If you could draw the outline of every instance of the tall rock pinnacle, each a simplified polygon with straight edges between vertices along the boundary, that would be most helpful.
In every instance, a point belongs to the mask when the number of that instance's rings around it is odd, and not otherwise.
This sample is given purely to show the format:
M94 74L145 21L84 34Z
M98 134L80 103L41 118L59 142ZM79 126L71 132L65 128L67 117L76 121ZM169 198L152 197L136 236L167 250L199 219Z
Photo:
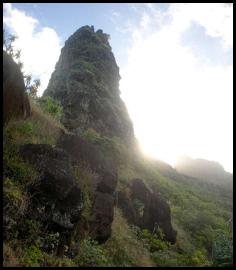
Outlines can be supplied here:
M50 96L61 102L64 112L64 116L62 121L66 128L74 132L92 128L101 134L110 137L116 136L122 139L127 145L134 140L133 126L124 103L120 97L119 84L120 76L118 67L108 41L109 35L105 34L102 30L94 31L94 27L84 26L79 29L65 42L65 46L62 48L59 60L49 82L48 88L44 91L44 96Z

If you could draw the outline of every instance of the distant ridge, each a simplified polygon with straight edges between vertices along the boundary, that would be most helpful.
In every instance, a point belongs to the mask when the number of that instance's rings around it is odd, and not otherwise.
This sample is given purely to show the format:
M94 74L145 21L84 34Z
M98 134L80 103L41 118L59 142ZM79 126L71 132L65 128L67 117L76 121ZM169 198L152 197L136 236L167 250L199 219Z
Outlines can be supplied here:
M218 184L224 184L228 183L233 180L233 175L230 173L225 171L223 167L220 163L203 159L194 159L190 157L186 156L181 156L177 161L175 165L176 170L181 173L186 175L204 180Z

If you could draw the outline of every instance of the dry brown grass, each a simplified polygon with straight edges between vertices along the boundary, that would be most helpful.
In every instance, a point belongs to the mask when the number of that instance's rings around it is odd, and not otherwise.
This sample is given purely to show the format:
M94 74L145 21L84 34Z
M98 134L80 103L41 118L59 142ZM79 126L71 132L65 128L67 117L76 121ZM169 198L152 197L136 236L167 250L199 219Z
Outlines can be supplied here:
M19 260L19 259L21 255L19 252L14 251L9 243L4 242L3 245L3 267L17 267L21 266Z
M20 144L31 143L35 144L44 143L48 144L55 145L57 140L61 133L68 133L66 129L64 128L62 124L57 121L50 115L42 111L41 109L34 101L30 100L30 102L32 113L30 117L25 120L11 120L5 129L8 134L15 143Z

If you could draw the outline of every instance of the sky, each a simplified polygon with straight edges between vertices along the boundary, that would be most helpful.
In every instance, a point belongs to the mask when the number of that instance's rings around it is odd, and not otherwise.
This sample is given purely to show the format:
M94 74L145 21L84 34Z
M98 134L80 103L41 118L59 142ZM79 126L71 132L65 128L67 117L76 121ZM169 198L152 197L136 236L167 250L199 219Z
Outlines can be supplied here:
M118 65L120 69L121 78L120 83L121 97L124 101L134 125L135 134L143 151L147 155L163 160L173 166L178 156L187 155L193 158L202 158L219 162L223 165L226 171L233 172L233 8L232 4L210 3L169 4L163 3L124 4L74 3L68 4L56 3L20 3L16 4L3 4L3 21L6 28L12 33L16 34L18 38L13 45L21 50L21 59L24 64L23 68L25 72L32 73L35 78L40 78L41 84L39 95L45 90L65 42L79 27L86 25L94 25L95 30L101 29L110 35L110 43Z

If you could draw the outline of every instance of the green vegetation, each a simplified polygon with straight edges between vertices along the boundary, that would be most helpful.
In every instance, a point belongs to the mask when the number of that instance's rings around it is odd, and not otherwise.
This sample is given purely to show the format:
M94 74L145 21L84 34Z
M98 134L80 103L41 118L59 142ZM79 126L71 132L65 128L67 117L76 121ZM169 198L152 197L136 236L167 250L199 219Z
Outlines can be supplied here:
M63 114L63 109L59 101L57 101L52 98L48 96L49 97L46 97L38 98L37 101L44 112L48 113L54 118L59 121L60 121L61 118Z
M40 266L43 259L43 255L41 250L35 246L30 246L25 249L24 256L22 258L22 265L26 267L38 267Z
M93 128L89 128L83 132L83 137L90 142L95 143L95 144L101 142L102 138L100 134L95 130Z
M231 266L233 262L233 242L232 233L231 220L230 220L228 229L224 230L226 231L221 230L217 231L213 244L212 254L213 264L215 266L221 266L219 267L227 266Z
M83 135L85 139L99 146L103 153L118 164L118 189L124 188L124 184L135 177L143 178L147 185L154 190L159 190L171 206L172 222L178 232L176 245L172 245L164 241L162 232L159 228L153 233L127 224L119 209L115 209L115 214L112 229L112 236L107 242L101 245L89 239L88 232L82 232L81 225L75 230L74 239L76 254L73 258L67 256L59 257L56 253L58 242L58 235L43 232L43 226L37 221L24 218L30 199L27 192L27 187L38 178L33 168L18 156L18 146L23 143L47 143L54 144L63 126L55 119L45 112L36 104L32 102L33 114L30 119L18 121L11 121L4 131L4 149L3 153L4 169L3 189L4 193L4 211L8 211L5 217L8 240L4 240L4 265L33 266L153 266L225 266L232 265L232 233L227 222L232 216L232 203L231 198L226 191L214 186L213 193L210 184L206 187L197 182L192 183L190 179L173 180L167 177L163 177L156 166L141 158L132 158L132 153L127 156L127 150L119 139L104 137L92 128L84 131ZM85 205L82 215L82 222L89 222L91 215L92 199L97 175L85 165L74 168L75 175L84 193ZM142 215L143 206L137 200L136 205ZM24 238L18 236L23 233Z
M132 152L127 153L127 149L123 143L119 140L107 138L91 128L84 132L84 137L91 142L100 146L106 156L109 156L118 166L118 189L123 189L125 184L129 182L132 178L139 178L144 179L146 183L151 189L159 191L163 197L167 200L171 208L172 222L178 233L177 238L177 244L171 245L150 232L145 230L137 236L139 240L152 255L150 255L157 266L196 266L227 265L232 265L232 233L227 233L227 221L232 218L232 196L227 188L200 181L182 176L177 180L172 179L172 172L169 173L170 177L163 176L156 164L144 158L133 153L134 157L130 157ZM138 200L134 202L141 216L143 211L143 207ZM218 230L225 236L219 237ZM124 252L123 248L120 252Z
M122 164L126 164L126 167L131 161L131 154L120 138L115 136L110 138L102 135L94 129L93 128L89 128L85 130L84 130L82 134L83 138L92 143L98 146L103 154L103 155L112 160L118 166L122 166Z
M62 131L66 132L66 131L62 124L47 112L43 111L43 110L39 105L35 103L35 100L31 99L30 102L32 113L31 117L24 120L20 120L16 121L12 120L4 130L4 135L5 133L4 139L7 139L12 144L16 144L18 145L28 143L44 143L54 145L58 137Z
M74 259L76 266L83 267L95 267L110 266L109 258L105 255L104 249L100 246L99 246L97 242L89 239L85 239L81 241L79 250L78 254Z
M128 266L155 266L154 262L152 261L151 256L149 252L145 247L142 241L139 240L137 235L133 229L128 225L126 220L123 216L120 209L115 208L114 219L112 226L112 233L111 238L107 240L107 242L103 245L106 250L107 256L111 258L114 266L119 266L123 267Z
M154 252L156 251L168 249L168 248L170 245L168 242L164 241L163 240L164 236L162 231L159 227L157 232L153 234L151 233L146 229L144 229L138 233L138 237L144 242L144 244L150 252Z
M173 228L177 230L177 242L172 245L164 240L163 231L158 227L152 232L135 226L129 225L118 208L114 207L114 219L112 225L112 235L105 243L99 244L90 238L88 225L91 220L93 196L96 187L97 175L87 167L88 163L73 167L76 179L82 190L84 199L84 207L81 220L73 232L72 238L68 246L60 242L60 232L50 232L41 219L33 218L27 211L33 199L29 194L29 188L36 184L39 176L33 168L19 156L19 146L26 143L55 145L60 134L69 132L60 122L64 115L61 104L50 97L36 98L36 88L32 87L30 100L32 111L32 116L25 120L12 121L4 128L3 145L3 207L4 213L3 222L4 226L3 261L4 266L42 267L53 266L63 267L118 266L126 267L137 266L156 266L160 267L173 266L187 267L194 266L232 266L232 251L233 247L232 228L232 192L227 188L200 181L181 175L177 175L169 168L142 157L139 151L128 146L117 136L105 136L99 128L81 128L81 135L84 139L97 146L105 157L111 160L118 168L118 190L125 190L128 182L134 178L141 178L151 190L158 192L170 204ZM93 87L87 86L81 90L85 96L80 104L83 111L78 111L82 123L88 123L88 115L89 109L86 95L93 95L94 108L98 109L105 115L112 113L116 114L113 120L128 120L125 112L122 107L115 111L114 107L119 106L107 98L114 90L106 85L112 84L114 78L107 74L110 67L110 55L105 44L98 46L92 43L88 45L87 39L81 39L80 44L84 49L82 54L85 59L88 53L93 56L94 63L90 63L86 59L74 63L73 68L70 72L70 79L78 76L89 82L93 81ZM78 91L81 82L66 80L65 74L54 73L54 77L61 77L56 84L51 80L52 91ZM134 200L134 206L141 217L144 212L144 205L138 200ZM108 40L108 36L102 34L96 38ZM63 256L58 253L59 246L64 250ZM72 97L67 107L74 106ZM12 53L11 46L6 44L8 52ZM71 113L72 120L78 116ZM106 58L104 62L100 61L102 57ZM78 69L84 71L78 75ZM35 87L40 84L36 80ZM101 96L96 92L101 90ZM29 87L31 78L28 77ZM123 111L118 115L119 110ZM120 119L120 115L125 118Z
M84 209L82 213L82 217L84 218L85 222L88 222L90 219L92 214L91 209L92 211L92 200L94 193L96 185L97 174L93 172L87 167L81 167L77 166L73 168L75 169L74 170L77 181L83 191L84 201Z

